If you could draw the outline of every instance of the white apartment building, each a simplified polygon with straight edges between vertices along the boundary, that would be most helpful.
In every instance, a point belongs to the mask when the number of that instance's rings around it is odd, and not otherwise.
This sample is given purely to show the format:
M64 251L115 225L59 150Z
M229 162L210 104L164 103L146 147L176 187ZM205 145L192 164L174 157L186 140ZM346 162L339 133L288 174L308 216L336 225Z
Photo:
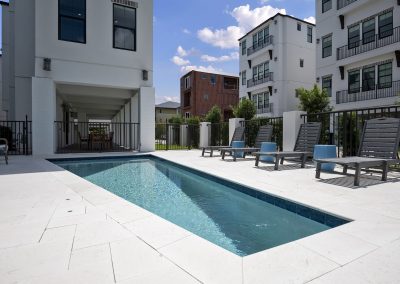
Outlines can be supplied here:
M154 116L155 92L153 86L153 0L28 0L10 0L8 3L1 1L2 9L3 92L2 105L8 120L32 120L32 146L34 155L51 154L56 151L57 136L69 137L66 132L75 130L55 125L55 121L65 121L86 122L99 120L121 123L137 123L141 126L136 130L135 137L139 137L139 151L154 151Z
M316 5L317 39L317 81L321 87L327 89L332 98L331 103L335 110L340 110L370 107L377 107L391 105L397 101L400 93L400 0L317 0Z
M315 71L316 67L315 58L315 25L296 18L278 13L260 25L256 27L240 39L240 99L248 98L254 101L257 108L257 117L272 117L281 116L283 112L297 110L300 102L296 96L296 89L301 88L311 89L315 83Z

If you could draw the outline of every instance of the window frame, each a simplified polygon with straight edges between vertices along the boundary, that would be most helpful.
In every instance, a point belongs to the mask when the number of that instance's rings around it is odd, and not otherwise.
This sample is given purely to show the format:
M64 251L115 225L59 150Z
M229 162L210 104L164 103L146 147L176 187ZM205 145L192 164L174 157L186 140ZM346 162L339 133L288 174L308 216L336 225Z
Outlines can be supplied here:
M360 45L361 37L360 33L361 31L359 23L358 25L355 25L348 28L348 48L349 50L355 48L359 47ZM358 32L356 36L351 36L351 29L353 29L356 28L358 29ZM356 39L354 42L351 40Z
M330 35L324 36L322 39L322 58L326 58L332 56L333 52L332 47L332 34ZM327 39L330 38L330 45L328 46L324 46L325 40ZM330 54L328 55L325 54L325 51L328 47L330 51Z
M375 83L376 69L374 64L373 66L372 66L365 68L362 69L362 91L365 92L373 90L375 90ZM373 75L371 78L367 78L366 80L365 76L372 73L371 70L373 70Z
M332 97L332 76L327 76L322 78L322 85L321 83L322 90L326 90L326 91L328 95L328 97ZM324 84L327 82L329 82L329 84ZM329 86L326 86L327 85Z
M308 43L312 43L313 41L313 27L309 26L307 26L307 41Z
M393 36L393 11L388 11L388 12L378 16L378 33L379 39L382 39L391 36ZM381 17L387 15L387 14L391 14L391 22L388 24L384 24L386 25L381 26ZM386 26L391 26L391 29L385 32L391 31L389 32L391 33L383 36L382 35L381 29L384 27L388 27Z
M304 68L304 59L300 59L300 68Z
M83 19L76 17L71 16L61 15L61 3L60 5L61 0L58 0L58 40L61 41L71 42L75 43L86 44L87 42L87 25L86 21L87 9L87 5L86 0L81 0L84 1L84 19ZM61 37L61 20L62 18L66 18L71 19L82 21L84 25L84 39L83 41L79 41L63 39Z
M332 9L332 0L322 0L322 13L324 13ZM325 6L327 3L330 4L330 7L327 7L325 10Z
M363 22L362 25L362 42L363 44L367 44L375 41L376 25L376 23L375 18L373 18ZM372 29L371 29L366 32L365 31L365 24L370 22L373 21L373 25L370 25L374 28ZM373 33L371 34L373 35L366 37L367 36L365 35L369 33Z
M270 104L270 96L269 92L264 92L263 95L264 99L263 97L263 104L264 108L268 108L268 107Z
M130 51L137 52L137 9L135 8L113 3L113 17L112 19L113 25L112 29L113 33L113 48L116 49ZM131 29L123 26L117 25L115 23L115 7L117 6L122 7L127 9L131 9L135 11L135 19L134 38L134 47L133 51L132 49L117 47L115 45L115 27L116 27L128 30L133 30Z
M297 31L301 31L302 29L302 24L299 22L297 22Z
M242 46L242 55L246 55L247 53L247 47L246 40L243 40L241 44Z
M377 79L378 89L392 88L393 76L393 62L386 62L388 63L383 63L378 65L377 74ZM386 69L389 70L390 70L390 75L385 75L381 76L381 72L380 67L384 66L386 65L390 66L391 67ZM381 78L388 77L390 76L390 80L388 82L382 83L381 82ZM384 71L386 71L385 69ZM386 85L383 85L384 84Z
M244 85L247 85L247 76L246 72L247 73L245 69L244 72L243 70L241 74L242 86Z
M355 70L348 72L348 92L349 94L354 93L358 93L360 92L361 84L361 71L362 70L358 69L356 70ZM350 78L352 74L355 74L358 73L358 80L357 80L352 83L351 84ZM358 87L352 89L351 86L353 84L355 84L358 83Z

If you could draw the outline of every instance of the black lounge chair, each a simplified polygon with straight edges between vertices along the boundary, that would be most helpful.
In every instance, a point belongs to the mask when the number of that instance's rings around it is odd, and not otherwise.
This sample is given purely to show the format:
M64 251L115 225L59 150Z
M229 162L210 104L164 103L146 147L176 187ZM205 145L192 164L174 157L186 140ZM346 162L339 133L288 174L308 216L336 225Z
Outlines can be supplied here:
M245 128L243 127L237 127L234 132L232 139L229 146L212 146L202 147L202 155L203 157L205 153L210 153L210 157L212 157L214 151L218 151L223 148L230 148L232 144L232 141L242 141L244 140L244 136Z
M377 118L365 122L361 142L358 153L358 156L350 157L327 159L320 159L316 160L317 164L316 173L316 178L320 178L321 166L324 163L334 163L343 166L343 173L346 174L349 167L355 168L354 186L359 186L360 182L360 175L361 169L375 168L380 167L382 170L382 181L386 181L389 168L390 165L400 163L400 160L398 154L400 135L400 119L390 118Z
M273 130L273 126L271 125L265 125L260 127L256 138L255 143L253 148L249 147L239 148L224 148L220 149L222 157L223 161L224 160L227 153L231 155L232 157L235 162L237 157L236 153L241 152L245 153L243 158L245 158L246 154L250 154L255 152L260 151L262 142L270 142L272 137Z
M259 166L260 156L271 156L275 158L275 170L279 170L279 161L282 165L285 158L300 158L301 164L301 168L304 168L307 158L313 157L314 146L319 142L321 130L321 123L315 122L310 123L302 124L299 131L295 145L294 151L271 152L258 152L254 153L256 159L255 166Z
M4 142L2 143L0 143L0 155L4 155L6 164L8 164L8 140L4 138L0 138L0 142Z

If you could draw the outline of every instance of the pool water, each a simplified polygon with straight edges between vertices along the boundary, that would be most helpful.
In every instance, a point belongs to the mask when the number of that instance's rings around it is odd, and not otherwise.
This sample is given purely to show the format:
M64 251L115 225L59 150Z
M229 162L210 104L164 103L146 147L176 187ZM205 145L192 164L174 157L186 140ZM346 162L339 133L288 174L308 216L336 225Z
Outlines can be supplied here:
M319 212L320 222L307 218L296 213L259 199L243 192L256 192L250 189L238 191L236 186L230 186L229 182L194 171L157 158L147 156L140 158L130 158L87 160L54 161L57 165L171 222L207 240L240 256L245 256L327 230L334 226L347 222L333 217L337 222L333 225L323 221L328 219L325 213ZM303 212L305 207L298 205Z

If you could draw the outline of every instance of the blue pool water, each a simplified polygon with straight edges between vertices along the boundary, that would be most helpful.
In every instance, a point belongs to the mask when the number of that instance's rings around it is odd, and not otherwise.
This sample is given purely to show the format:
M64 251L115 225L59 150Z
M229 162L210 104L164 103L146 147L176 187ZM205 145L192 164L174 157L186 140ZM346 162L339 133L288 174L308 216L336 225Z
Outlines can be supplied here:
M324 213L229 182L150 156L145 156L140 158L129 158L86 160L52 161L58 165L71 172L171 222L240 256L245 256L317 233L345 223L348 221Z

